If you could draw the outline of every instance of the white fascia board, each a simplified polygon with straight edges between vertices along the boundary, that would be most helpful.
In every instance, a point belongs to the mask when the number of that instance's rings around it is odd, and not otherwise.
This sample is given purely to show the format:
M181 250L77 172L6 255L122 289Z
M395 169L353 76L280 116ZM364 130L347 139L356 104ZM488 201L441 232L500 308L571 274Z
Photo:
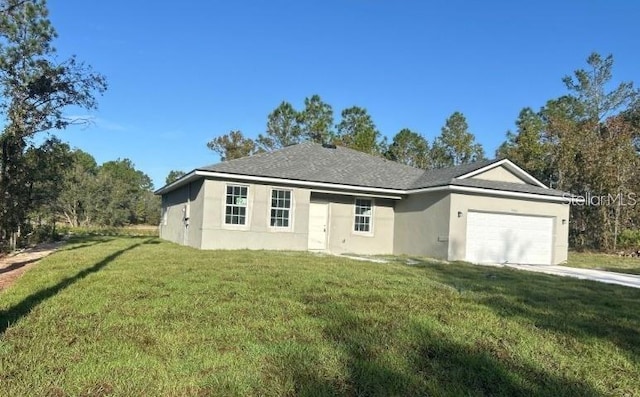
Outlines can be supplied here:
M434 192L443 191L447 191L451 190L451 185L445 185L443 186L439 186L424 188L415 189L407 191L406 193L409 194L427 193Z
M173 190L178 187L190 182L193 180L198 178L197 172L194 170L183 176L170 184L166 185L159 189L154 192L155 195L161 195Z
M292 185L316 188L334 189L358 192L379 193L389 195L401 195L407 192L403 190L380 188L367 187L321 182L316 182L296 180L281 178L256 176L236 174L217 172L196 170L195 172L198 176L228 179L232 179L251 182L252 181L258 182L273 183L285 185Z
M399 200L404 197L397 195L371 194L359 192L348 192L337 190L333 190L315 189L315 188L311 190L316 193L336 194L349 196L362 197L382 198L383 199Z
M510 191L486 189L481 188L458 186L451 186L451 191L455 192L489 194L499 196L514 198L523 198L557 202L565 203L569 203L573 200L571 197L559 196L554 196L537 194L520 192L514 192Z
M482 173L499 166L504 166L511 171L524 180L528 181L538 186L547 189L549 188L541 182L508 159L504 159L481 168L458 177L455 179L466 179Z
M409 194L425 193L442 191L446 191L458 193L472 193L505 197L512 198L520 198L533 199L556 202L569 203L575 202L575 198L573 196L569 197L565 196L554 196L530 193L518 192L480 188L451 185L440 186L429 188L425 188L413 190L406 192Z

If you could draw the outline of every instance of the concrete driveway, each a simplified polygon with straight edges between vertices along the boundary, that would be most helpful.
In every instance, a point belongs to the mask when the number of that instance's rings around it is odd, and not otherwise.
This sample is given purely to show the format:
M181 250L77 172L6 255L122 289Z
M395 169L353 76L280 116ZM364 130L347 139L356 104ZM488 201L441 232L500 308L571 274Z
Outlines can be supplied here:
M635 288L640 288L640 276L628 274L618 273L600 270L586 269L552 265L527 265L506 264L497 266L512 268L522 270L575 278L596 281L611 284L615 284Z

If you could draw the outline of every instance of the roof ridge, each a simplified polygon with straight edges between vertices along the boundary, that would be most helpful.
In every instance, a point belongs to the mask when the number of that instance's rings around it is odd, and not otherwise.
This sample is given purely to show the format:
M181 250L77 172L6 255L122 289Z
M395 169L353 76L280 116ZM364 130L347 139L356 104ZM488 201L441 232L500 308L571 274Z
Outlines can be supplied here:
M221 162L195 169L199 171L211 171L231 174L269 177L302 181L321 182L356 186L408 190L441 185L451 184L455 178L499 161L499 159L485 160L443 168L426 170L343 146L330 147L311 141L304 141L296 144L280 148L276 150Z

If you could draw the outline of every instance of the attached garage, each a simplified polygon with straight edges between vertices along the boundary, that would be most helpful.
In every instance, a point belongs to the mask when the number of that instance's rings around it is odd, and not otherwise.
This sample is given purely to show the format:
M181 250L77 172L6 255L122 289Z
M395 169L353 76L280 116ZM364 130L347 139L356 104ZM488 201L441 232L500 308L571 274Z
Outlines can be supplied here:
M553 255L553 236L554 218L550 217L469 211L467 215L466 240L466 255L465 260L474 263L520 263L542 265L551 264Z

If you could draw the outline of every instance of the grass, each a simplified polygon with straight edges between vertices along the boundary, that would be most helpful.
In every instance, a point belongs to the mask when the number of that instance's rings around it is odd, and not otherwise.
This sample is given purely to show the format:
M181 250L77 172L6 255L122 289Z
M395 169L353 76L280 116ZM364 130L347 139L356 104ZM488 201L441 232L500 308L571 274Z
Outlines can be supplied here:
M44 260L0 296L0 395L164 396L247 395L286 396L362 395L507 396L640 396L640 290L505 269L420 261L418 265L369 263L307 253L244 251L200 251L145 237L84 237Z
M615 272L640 275L640 258L634 257L621 257L616 255L588 252L569 252L569 257L566 265L571 267L597 269Z

